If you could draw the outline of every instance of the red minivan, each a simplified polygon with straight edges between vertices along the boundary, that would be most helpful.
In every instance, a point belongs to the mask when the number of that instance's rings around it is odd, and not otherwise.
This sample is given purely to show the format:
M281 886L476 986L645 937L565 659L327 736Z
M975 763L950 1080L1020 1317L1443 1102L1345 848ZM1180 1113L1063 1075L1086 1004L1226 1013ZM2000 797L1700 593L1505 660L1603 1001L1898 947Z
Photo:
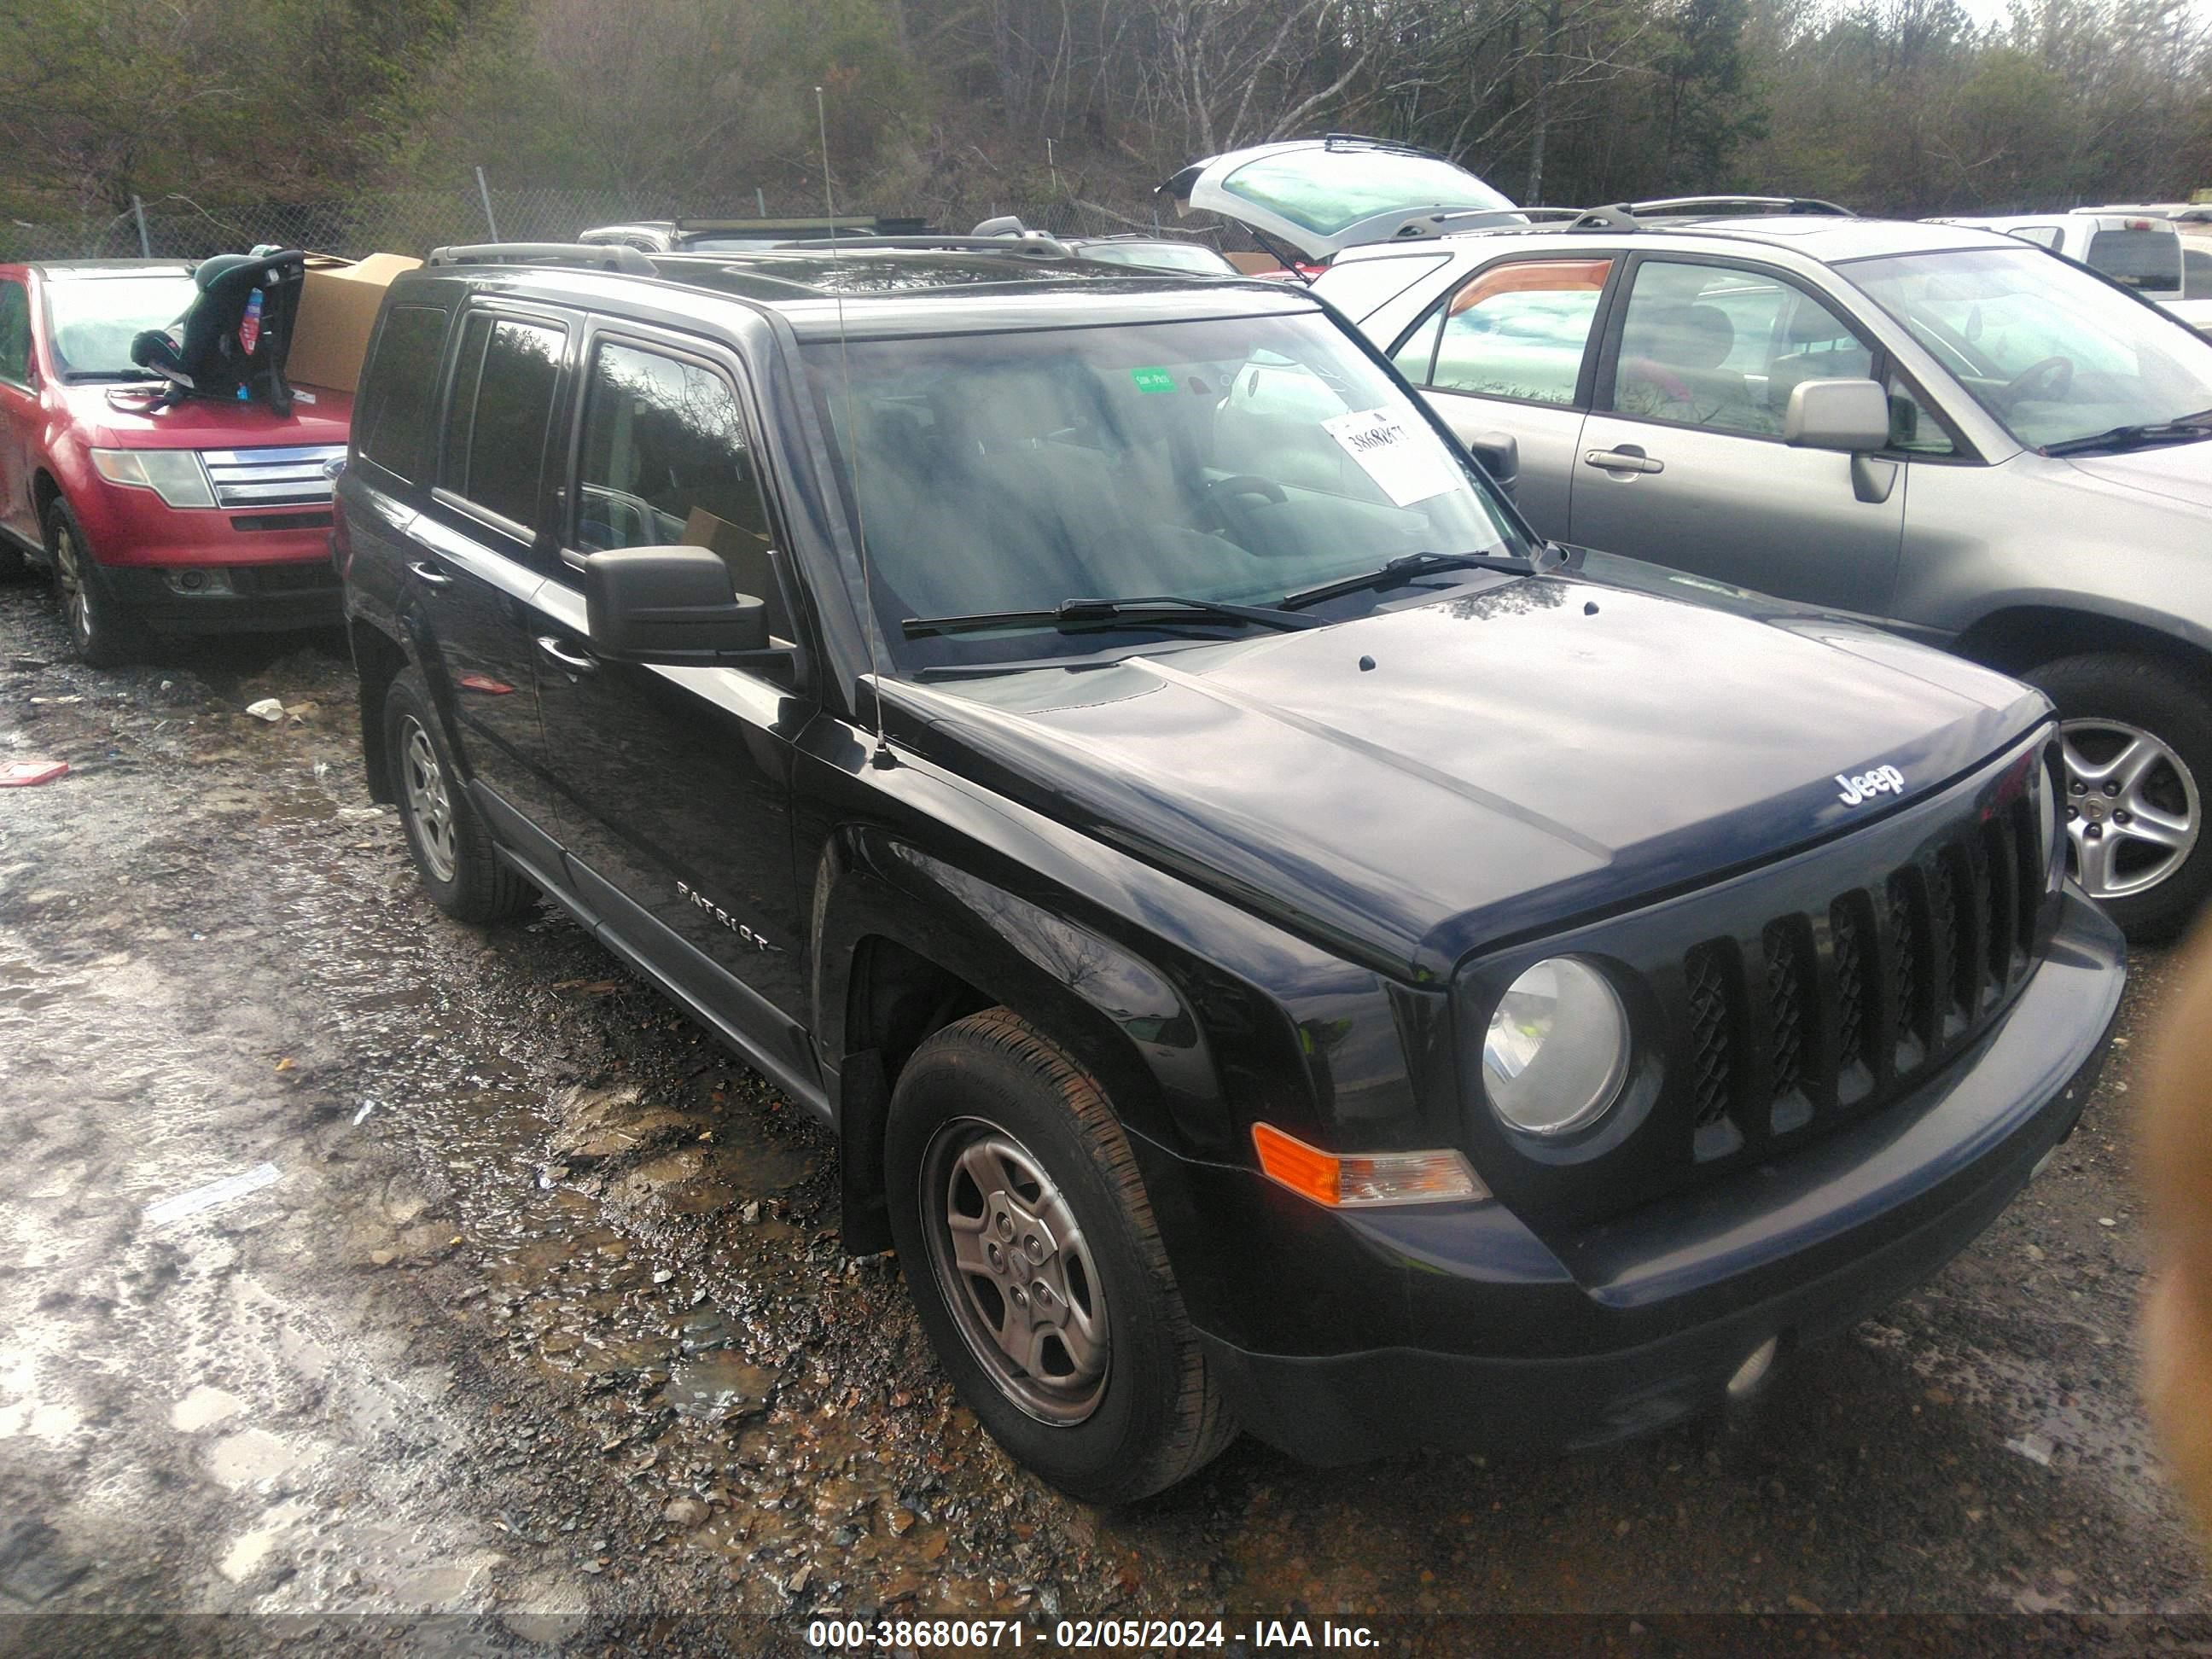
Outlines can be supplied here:
M342 596L329 551L333 483L345 455L352 397L345 392L301 386L287 415L264 403L199 397L165 403L165 384L131 361L134 337L173 325L198 296L191 263L149 259L0 264L0 570L27 562L51 569L81 658L102 667L131 659L155 630L195 633L316 627L339 622Z

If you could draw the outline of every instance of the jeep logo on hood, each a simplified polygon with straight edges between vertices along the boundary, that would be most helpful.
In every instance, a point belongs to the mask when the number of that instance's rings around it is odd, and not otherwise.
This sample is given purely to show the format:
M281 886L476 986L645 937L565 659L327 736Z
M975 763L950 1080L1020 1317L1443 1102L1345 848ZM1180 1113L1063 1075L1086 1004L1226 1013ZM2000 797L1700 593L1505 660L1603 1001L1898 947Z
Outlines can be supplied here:
M1848 806L1855 806L1875 795L1884 793L1901 794L1905 781L1903 773L1893 765L1885 764L1857 775L1836 775L1835 781L1841 786L1840 800Z

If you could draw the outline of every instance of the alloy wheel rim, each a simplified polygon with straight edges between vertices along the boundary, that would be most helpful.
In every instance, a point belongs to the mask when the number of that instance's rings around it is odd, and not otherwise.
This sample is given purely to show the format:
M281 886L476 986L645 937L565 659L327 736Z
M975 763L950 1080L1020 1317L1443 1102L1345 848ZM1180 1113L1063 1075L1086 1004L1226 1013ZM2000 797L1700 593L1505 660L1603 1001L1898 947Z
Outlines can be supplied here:
M2060 738L2069 831L2076 875L2092 897L2106 901L2141 894L2172 877L2195 850L2203 823L2199 785L2186 763L2169 744L2140 727L2111 719L2090 718L2063 721Z
M924 1155L920 1194L927 1243L938 1283L969 1351L1009 1401L1039 1422L1072 1427L1091 1418L1103 1396L1110 1367L1110 1328L1103 1285L1090 1247L1067 1200L1039 1160L1004 1128L980 1119L962 1117L939 1128Z
M88 644L94 633L91 608L74 533L65 522L56 526L54 554L55 574L64 608L65 621L74 637Z
M434 876L441 882L452 882L457 865L457 844L453 808L448 788L430 738L421 723L410 716L404 722L402 736L405 795L425 860Z

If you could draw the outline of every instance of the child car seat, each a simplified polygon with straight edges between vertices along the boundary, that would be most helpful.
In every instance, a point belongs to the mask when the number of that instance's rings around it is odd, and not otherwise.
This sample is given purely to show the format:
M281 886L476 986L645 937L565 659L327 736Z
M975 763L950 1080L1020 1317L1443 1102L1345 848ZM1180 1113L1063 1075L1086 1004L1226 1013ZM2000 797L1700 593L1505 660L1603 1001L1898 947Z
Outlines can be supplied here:
M202 262L192 274L200 292L171 332L157 330L143 331L132 341L131 360L171 383L159 407L193 396L228 398L262 398L279 414L289 413L293 399L283 370L305 274L305 254L297 249L214 256Z

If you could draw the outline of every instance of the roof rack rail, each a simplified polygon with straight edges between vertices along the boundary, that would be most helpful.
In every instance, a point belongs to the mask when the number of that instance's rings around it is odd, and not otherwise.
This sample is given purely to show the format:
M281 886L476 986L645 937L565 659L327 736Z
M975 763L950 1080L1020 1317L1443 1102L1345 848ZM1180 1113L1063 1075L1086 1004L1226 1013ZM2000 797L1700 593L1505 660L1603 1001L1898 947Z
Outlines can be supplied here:
M1405 141L1352 133L1330 132L1324 135L1322 141L1325 149L1333 149L1340 145L1358 145L1382 149L1437 159L1443 159L1437 153Z
M753 234L769 234L779 229L817 230L828 225L839 230L873 234L924 234L929 229L926 217L890 216L863 215L798 215L776 217L746 218L678 216L666 222L679 234L743 232Z
M1694 195L1641 201L1628 204L1631 212L1640 215L1662 214L1713 208L1773 209L1787 215L1856 217L1852 210L1821 198L1741 195Z
M595 245L550 242L499 242L441 246L433 249L425 264L429 267L502 264L548 264L583 266L611 270L631 275L653 276L659 274L646 255L633 246L617 244Z
M1641 219L1704 212L1717 210L1745 210L1790 216L1856 217L1851 209L1820 198L1732 195L1706 195L1650 199L1595 207L1585 210L1567 227L1571 229L1623 231L1642 228Z
M865 253L884 250L909 250L1011 253L1030 257L1073 258L1074 251L1055 238L1036 231L1022 234L987 236L949 234L931 234L805 239L777 244L776 251L836 251Z

